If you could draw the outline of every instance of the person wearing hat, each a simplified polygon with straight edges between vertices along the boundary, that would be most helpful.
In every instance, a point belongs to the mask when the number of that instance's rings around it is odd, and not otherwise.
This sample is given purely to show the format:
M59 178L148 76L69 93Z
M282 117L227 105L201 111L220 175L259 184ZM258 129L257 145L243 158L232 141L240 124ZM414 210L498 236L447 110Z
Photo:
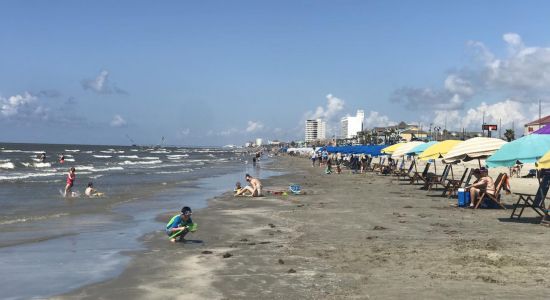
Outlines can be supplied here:
M191 218L192 211L190 207L184 206L182 209L180 214L173 216L166 226L166 232L169 237L170 241L172 242L181 241L179 242L185 241L184 237L189 231L189 230L194 224Z

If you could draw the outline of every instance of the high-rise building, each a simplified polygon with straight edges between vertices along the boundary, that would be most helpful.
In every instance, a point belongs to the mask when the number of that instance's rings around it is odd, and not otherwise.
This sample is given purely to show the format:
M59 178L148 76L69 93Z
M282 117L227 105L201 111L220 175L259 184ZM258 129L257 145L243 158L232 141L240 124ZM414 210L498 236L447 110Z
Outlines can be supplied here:
M313 120L306 120L305 133L305 142L310 142L316 140L325 139L326 131L326 122L320 119L317 119Z
M356 116L347 116L342 118L340 123L341 125L341 136L344 138L352 138L357 136L357 132L363 131L364 119L364 110L357 110Z

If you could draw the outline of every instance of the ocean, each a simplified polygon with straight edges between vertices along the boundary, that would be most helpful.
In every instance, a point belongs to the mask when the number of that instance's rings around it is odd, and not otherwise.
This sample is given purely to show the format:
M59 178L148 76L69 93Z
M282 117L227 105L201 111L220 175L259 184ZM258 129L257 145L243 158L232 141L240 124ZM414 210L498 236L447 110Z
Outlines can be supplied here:
M207 199L233 189L236 181L244 182L244 173L250 173L260 178L266 178L278 174L261 169L260 165L265 164L267 160L263 160L256 166L252 166L250 153L237 149L177 147L154 148L150 147L23 144L0 144L0 288L4 299L22 299L46 297L66 292L82 286L112 278L121 273L130 259L123 252L143 249L139 238L148 233L161 230L165 226L154 219L161 213L177 213L184 204L196 209L205 207ZM73 191L79 196L65 199L62 195L69 167L76 167L76 179ZM104 193L105 197L89 198L83 195L88 182L93 182L95 188ZM42 153L47 154L44 163L36 157ZM58 158L63 153L65 160L62 164Z

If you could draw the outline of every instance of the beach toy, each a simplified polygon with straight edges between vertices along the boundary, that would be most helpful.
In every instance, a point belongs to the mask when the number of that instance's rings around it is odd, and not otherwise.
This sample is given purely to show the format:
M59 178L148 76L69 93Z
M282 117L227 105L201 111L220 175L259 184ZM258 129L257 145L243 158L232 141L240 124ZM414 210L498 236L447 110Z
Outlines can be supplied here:
M191 225L187 226L186 225L186 230L187 228L189 232L195 232L198 228L198 227L197 223L192 223ZM185 229L182 229L172 234L169 238L170 239L174 238L180 235Z
M301 186L297 184L291 184L289 187L289 189L292 193L296 195L301 193Z

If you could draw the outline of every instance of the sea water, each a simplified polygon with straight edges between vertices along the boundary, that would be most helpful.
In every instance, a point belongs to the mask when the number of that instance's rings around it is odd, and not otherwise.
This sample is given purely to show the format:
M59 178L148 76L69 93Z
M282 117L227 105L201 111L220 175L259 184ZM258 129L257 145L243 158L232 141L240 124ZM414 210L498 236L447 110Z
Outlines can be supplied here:
M0 144L0 289L3 298L22 299L51 296L116 276L122 272L129 260L122 252L142 249L139 238L145 234L162 229L164 225L155 220L157 215L163 213L177 213L184 204L194 209L205 207L207 199L233 189L235 181L242 181L245 173L251 173L261 178L266 178L277 173L265 171L246 163L250 158L244 151L215 148L157 148L106 146L71 145ZM83 195L87 183L92 181L97 189L105 193L105 197L97 198L63 198L59 192L64 188L69 167L76 167L76 181L73 189ZM46 153L46 162L38 161L37 156L42 152ZM56 157L63 152L66 162L60 163Z

